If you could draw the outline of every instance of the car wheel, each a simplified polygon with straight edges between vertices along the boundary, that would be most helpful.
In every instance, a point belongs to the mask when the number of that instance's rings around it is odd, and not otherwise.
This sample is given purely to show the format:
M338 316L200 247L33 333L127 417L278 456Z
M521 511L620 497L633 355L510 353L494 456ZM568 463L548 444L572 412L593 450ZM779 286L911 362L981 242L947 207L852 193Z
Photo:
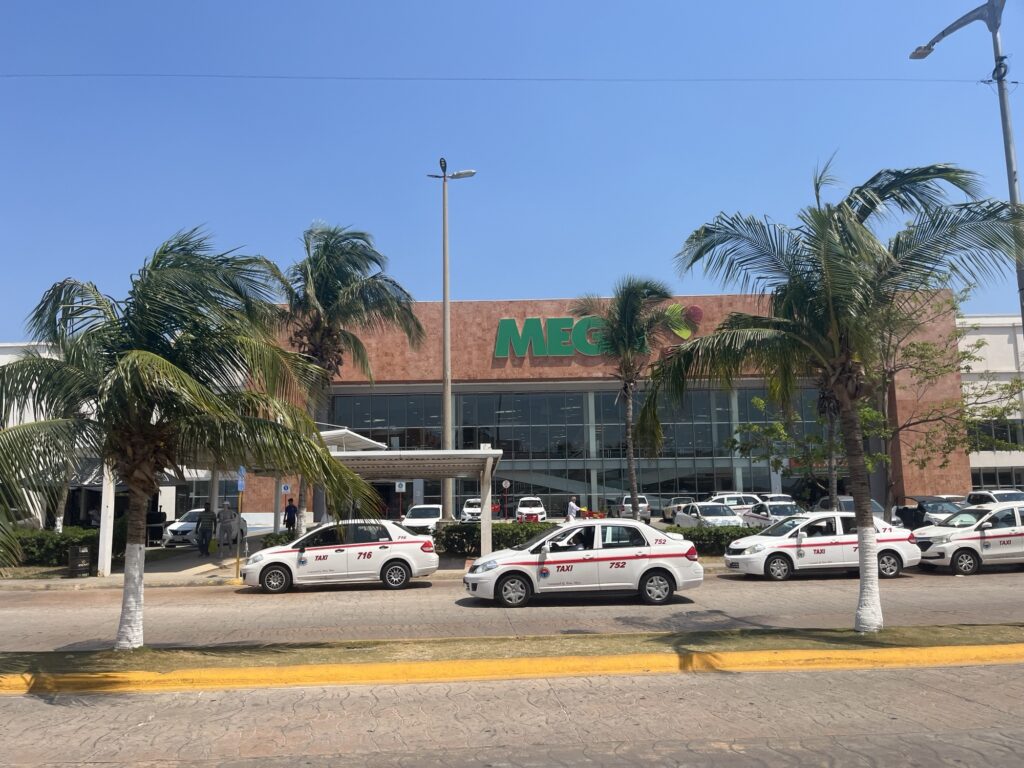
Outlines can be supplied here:
M962 549L955 552L951 559L951 570L956 575L962 575L966 576L975 574L980 568L981 564L980 559L976 553L970 549Z
M526 605L530 600L532 593L532 587L527 577L520 574L512 574L503 578L497 585L495 596L499 603L505 608L517 608Z
M275 594L286 592L290 589L292 581L290 570L286 567L281 565L270 565L261 572L260 583L263 590L268 593Z
M672 579L665 571L657 570L645 574L640 583L640 596L643 602L649 605L660 605L666 603L671 597L674 591Z
M766 560L764 568L765 574L769 579L777 581L784 581L790 578L793 569L791 560L784 555L776 554L771 556Z
M898 554L890 551L884 551L878 555L878 571L880 578L889 579L898 577L902 573L903 564L901 559Z
M411 577L411 573L409 567L404 563L400 561L390 561L382 568L381 575L381 579L385 588L395 590L404 588L409 584Z

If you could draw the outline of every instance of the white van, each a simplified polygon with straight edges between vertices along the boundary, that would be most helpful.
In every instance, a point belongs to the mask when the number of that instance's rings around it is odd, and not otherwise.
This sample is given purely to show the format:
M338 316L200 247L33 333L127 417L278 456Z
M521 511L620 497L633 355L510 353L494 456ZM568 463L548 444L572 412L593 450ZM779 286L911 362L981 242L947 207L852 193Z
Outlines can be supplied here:
M433 533L436 529L437 522L442 519L442 506L438 504L422 504L411 506L401 521L402 525L410 531L417 533Z

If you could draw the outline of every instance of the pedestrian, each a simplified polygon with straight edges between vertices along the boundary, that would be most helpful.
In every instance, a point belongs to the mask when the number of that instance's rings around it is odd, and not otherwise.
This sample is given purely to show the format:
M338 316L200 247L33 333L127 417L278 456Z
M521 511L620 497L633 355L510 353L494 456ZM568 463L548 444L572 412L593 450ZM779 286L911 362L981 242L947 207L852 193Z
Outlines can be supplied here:
M200 513L196 525L196 538L198 550L198 556L203 557L209 555L209 546L214 534L217 521L216 516L211 509L209 503L205 503L203 509Z
M566 523L573 523L580 509L576 502L576 497L572 496L569 501L566 514Z
M286 528L289 534L293 534L295 529L298 511L293 498L289 498L284 511L284 520Z

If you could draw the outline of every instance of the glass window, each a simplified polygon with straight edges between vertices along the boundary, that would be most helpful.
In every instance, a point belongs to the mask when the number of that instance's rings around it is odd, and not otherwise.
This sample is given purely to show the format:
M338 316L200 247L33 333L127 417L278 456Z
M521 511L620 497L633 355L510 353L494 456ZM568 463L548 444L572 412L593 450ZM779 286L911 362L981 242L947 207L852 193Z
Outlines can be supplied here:
M369 429L371 425L370 418L370 398L366 396L356 396L352 398L352 420L351 427L355 429L362 430Z
M327 528L318 529L299 542L299 546L307 548L339 545L342 543L339 537L339 529L335 525Z
M540 394L534 394L529 396L529 419L531 424L538 425L544 425L549 423L547 408L547 401L545 396Z
M547 411L550 424L565 424L565 415L564 411L565 397L563 393L554 393L546 396L547 400Z
M1014 509L1005 509L992 515L987 522L992 522L992 528L996 529L1016 527L1016 515Z
M711 423L711 412L710 393L707 391L696 391L689 394L690 406L692 409L692 421L696 424Z
M407 415L406 398L402 395L391 395L387 397L388 403L388 426L394 428L404 428L407 424Z
M497 398L492 395L477 395L477 423L481 426L492 426L497 424L496 412L497 408Z
M857 528L856 519L853 515L849 517L844 517L840 518L843 532L843 534L856 534L858 529Z
M805 526L801 531L809 538L833 536L836 535L835 517L827 517L812 522Z
M335 425L348 427L352 426L352 399L349 397L334 397L333 422Z
M609 525L602 525L602 545L604 549L619 548L638 547L647 546L647 543L643 536L638 529L631 526Z
M566 393L565 398L564 412L566 424L581 425L584 423L584 395L581 393Z
M374 396L370 398L370 404L371 424L373 428L381 428L388 424L387 398L384 396Z
M539 427L535 426L530 429L531 439L530 453L535 458L547 458L549 455L549 429L545 426Z
M476 416L476 397L472 395L465 395L460 397L460 416L462 424L468 426L474 426L478 424Z
M513 458L519 458L526 459L530 458L530 451L531 447L530 438L530 428L525 426L518 426L513 429L514 450L514 454Z
M376 523L349 523L344 525L346 532L346 541L353 544L368 543L383 541L390 541L391 537L383 525Z
M567 455L567 440L566 429L563 425L550 426L548 443L549 457L557 459L564 459Z
M575 527L555 537L550 540L552 551L586 551L594 549L595 537L595 526L586 526L584 527Z
M441 425L441 397L438 395L426 395L423 402L424 422L427 426Z
M701 457L708 457L712 456L713 450L711 425L707 423L695 423L693 427L693 442L695 455Z
M419 395L408 395L406 399L405 409L406 411L407 425L411 427L419 427L425 425L425 420L423 400L423 396Z

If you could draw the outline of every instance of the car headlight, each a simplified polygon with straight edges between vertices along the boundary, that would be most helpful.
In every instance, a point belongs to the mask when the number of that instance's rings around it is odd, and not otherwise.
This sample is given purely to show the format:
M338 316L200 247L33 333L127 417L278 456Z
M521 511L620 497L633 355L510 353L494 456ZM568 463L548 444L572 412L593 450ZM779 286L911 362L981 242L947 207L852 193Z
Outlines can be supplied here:
M253 565L261 562L265 557L261 554L257 553L248 558L245 565Z
M933 545L942 545L947 543L951 540L951 535L945 535L932 538Z
M496 569L498 566L497 560L488 560L481 563L475 564L471 570L471 572L480 573Z
M765 550L765 546L759 543L748 547L743 550L743 555L749 555L756 554Z

